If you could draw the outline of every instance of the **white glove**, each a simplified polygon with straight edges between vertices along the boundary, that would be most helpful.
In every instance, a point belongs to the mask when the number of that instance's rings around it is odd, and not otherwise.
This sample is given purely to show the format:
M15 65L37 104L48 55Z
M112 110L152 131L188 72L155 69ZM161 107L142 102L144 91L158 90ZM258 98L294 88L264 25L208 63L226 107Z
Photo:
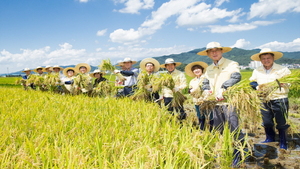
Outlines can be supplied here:
M190 93L193 93L197 90L193 88L191 90L190 88Z
M224 100L223 93L224 89L220 89L217 94L216 97L217 100L220 101Z
M180 89L178 87L174 87L173 91L174 89L174 92L178 92Z
M120 70L114 70L114 74L120 73Z

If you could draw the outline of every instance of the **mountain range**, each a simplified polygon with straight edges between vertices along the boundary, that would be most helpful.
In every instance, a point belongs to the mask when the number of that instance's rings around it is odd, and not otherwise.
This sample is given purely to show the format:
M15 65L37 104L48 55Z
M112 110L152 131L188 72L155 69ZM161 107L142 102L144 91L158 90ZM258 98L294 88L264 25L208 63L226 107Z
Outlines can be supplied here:
M184 70L184 67L189 63L197 61L202 61L207 63L210 64L212 63L211 59L207 56L201 56L196 54L200 51L205 50L205 48L198 48L200 49L195 49L188 52L183 52L185 53L167 55L155 57L152 57L159 61L160 64L163 64L167 58L173 58L176 62L180 62L184 63L182 65L177 68L180 70ZM233 60L237 62L241 65L248 66L251 61L252 61L250 58L252 55L260 52L260 49L244 50L246 49L237 48L233 48L231 51L223 54L223 57ZM280 59L275 61L276 63L281 64L300 64L300 51L296 51L298 52L282 52L284 56ZM9 74L23 74L20 69L20 71L14 72ZM139 66L140 61L139 61L133 66L138 68ZM69 65L67 66L60 66L64 68L67 67L73 67L76 65ZM96 69L98 68L96 66L92 66L92 71Z

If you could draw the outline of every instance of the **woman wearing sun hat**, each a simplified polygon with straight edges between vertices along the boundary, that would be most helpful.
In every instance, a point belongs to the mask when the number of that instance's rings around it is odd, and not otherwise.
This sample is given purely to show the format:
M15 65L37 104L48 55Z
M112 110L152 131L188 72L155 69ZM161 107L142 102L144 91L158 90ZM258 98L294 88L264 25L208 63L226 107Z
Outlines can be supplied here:
M68 90L68 92L72 93L74 90L74 85L73 87L74 79L77 73L75 69L76 68L70 67L68 67L64 69L63 72L64 76L65 76L62 80L62 82L67 90Z
M279 88L269 96L271 100L263 102L263 107L266 108L261 110L263 125L266 135L266 140L262 143L274 142L275 140L274 121L274 117L276 122L276 128L279 132L280 144L280 149L287 149L287 138L286 140L287 129L291 126L287 124L287 120L289 107L288 95L289 89L289 84L280 84L280 88ZM255 61L260 61L263 65L254 70L252 76L250 77L251 85L254 89L259 89L260 85L275 81L287 75L291 74L291 71L286 67L276 64L274 61L279 59L284 55L280 52L273 51L269 48L263 48L260 52L251 56L251 59Z
M88 74L93 78L95 78L93 82L93 87L97 87L98 84L103 81L107 81L107 80L104 76L103 78L104 73L105 72L103 72L98 69L97 69L93 71L93 73Z
M167 87L163 86L162 89L162 95L164 102L165 106L169 107L168 108L168 111L173 114L173 110L175 109L179 114L179 119L181 120L186 119L187 114L185 113L183 105L181 105L177 107L172 107L171 103L173 99L173 92L180 92L187 87L187 81L185 76L184 73L176 69L176 67L181 65L181 62L175 62L173 58L167 58L164 64L160 65L161 68L166 68L168 73L171 75L175 83L175 87L174 87L173 91Z
M157 73L160 68L160 64L159 63L156 59L152 58L145 58L140 62L140 66L141 72L138 77L138 83L137 81L138 86L140 86L142 82L144 82L145 81L141 79L145 78L148 79L149 84L143 84L141 85L145 85L144 88L148 90L146 91L149 91L151 96L148 97L153 101L159 101L159 93L157 92L152 92L152 86L150 83L150 82L153 77L157 77L158 75Z
M189 92L193 98L193 102L195 105L196 114L198 118L201 130L204 130L205 128L206 117L209 116L207 115L209 114L204 111L201 112L200 110L199 101L200 103L203 98L202 95L201 87L204 79L204 76L201 76L205 73L205 69L209 66L204 62L203 62L197 61L199 62L194 62L190 63L185 67L185 71L188 76L193 77L195 77L190 81L189 86ZM212 118L212 117L209 118L211 124ZM210 131L212 128L213 127L210 127Z

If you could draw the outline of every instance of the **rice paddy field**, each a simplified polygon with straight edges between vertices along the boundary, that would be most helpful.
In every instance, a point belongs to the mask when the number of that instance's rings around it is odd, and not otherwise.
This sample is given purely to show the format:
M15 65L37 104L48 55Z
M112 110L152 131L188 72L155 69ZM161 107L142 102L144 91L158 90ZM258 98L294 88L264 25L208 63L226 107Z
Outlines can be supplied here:
M122 99L89 97L85 95L62 95L54 93L30 90L26 91L19 85L15 85L16 78L0 78L0 93L1 97L0 116L1 133L0 142L0 168L125 168L221 168L231 168L232 155L234 147L243 151L241 168L299 168L300 160L300 134L299 130L300 118L299 107L300 101L299 97L290 98L290 115L289 122L291 126L289 133L289 149L285 151L278 151L278 142L267 144L258 144L266 138L261 126L256 126L254 130L250 130L251 121L252 117L244 118L250 120L241 122L246 141L242 143L238 142L233 145L234 136L226 127L222 136L218 131L209 132L208 130L202 131L198 129L193 106L190 101L186 102L185 107L188 117L185 121L178 121L176 117L169 114L165 108L153 103L148 103L141 101L133 101L127 98ZM249 78L252 73L248 72L242 72L243 78Z

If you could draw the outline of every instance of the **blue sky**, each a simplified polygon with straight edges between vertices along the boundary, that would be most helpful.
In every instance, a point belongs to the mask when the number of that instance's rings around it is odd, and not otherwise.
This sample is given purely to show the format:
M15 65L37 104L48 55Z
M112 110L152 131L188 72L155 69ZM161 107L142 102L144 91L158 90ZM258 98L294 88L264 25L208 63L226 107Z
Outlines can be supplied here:
M187 52L194 49L205 47L209 42L214 41L220 42L222 46L237 47L245 49L250 49L268 47L276 51L300 51L300 0L214 0L103 0L0 0L0 73L5 73L17 71L27 67L32 69L39 66L54 65L70 65L84 62L96 66L104 59L110 59L114 64L126 57L130 57L134 60L141 60L145 58Z

